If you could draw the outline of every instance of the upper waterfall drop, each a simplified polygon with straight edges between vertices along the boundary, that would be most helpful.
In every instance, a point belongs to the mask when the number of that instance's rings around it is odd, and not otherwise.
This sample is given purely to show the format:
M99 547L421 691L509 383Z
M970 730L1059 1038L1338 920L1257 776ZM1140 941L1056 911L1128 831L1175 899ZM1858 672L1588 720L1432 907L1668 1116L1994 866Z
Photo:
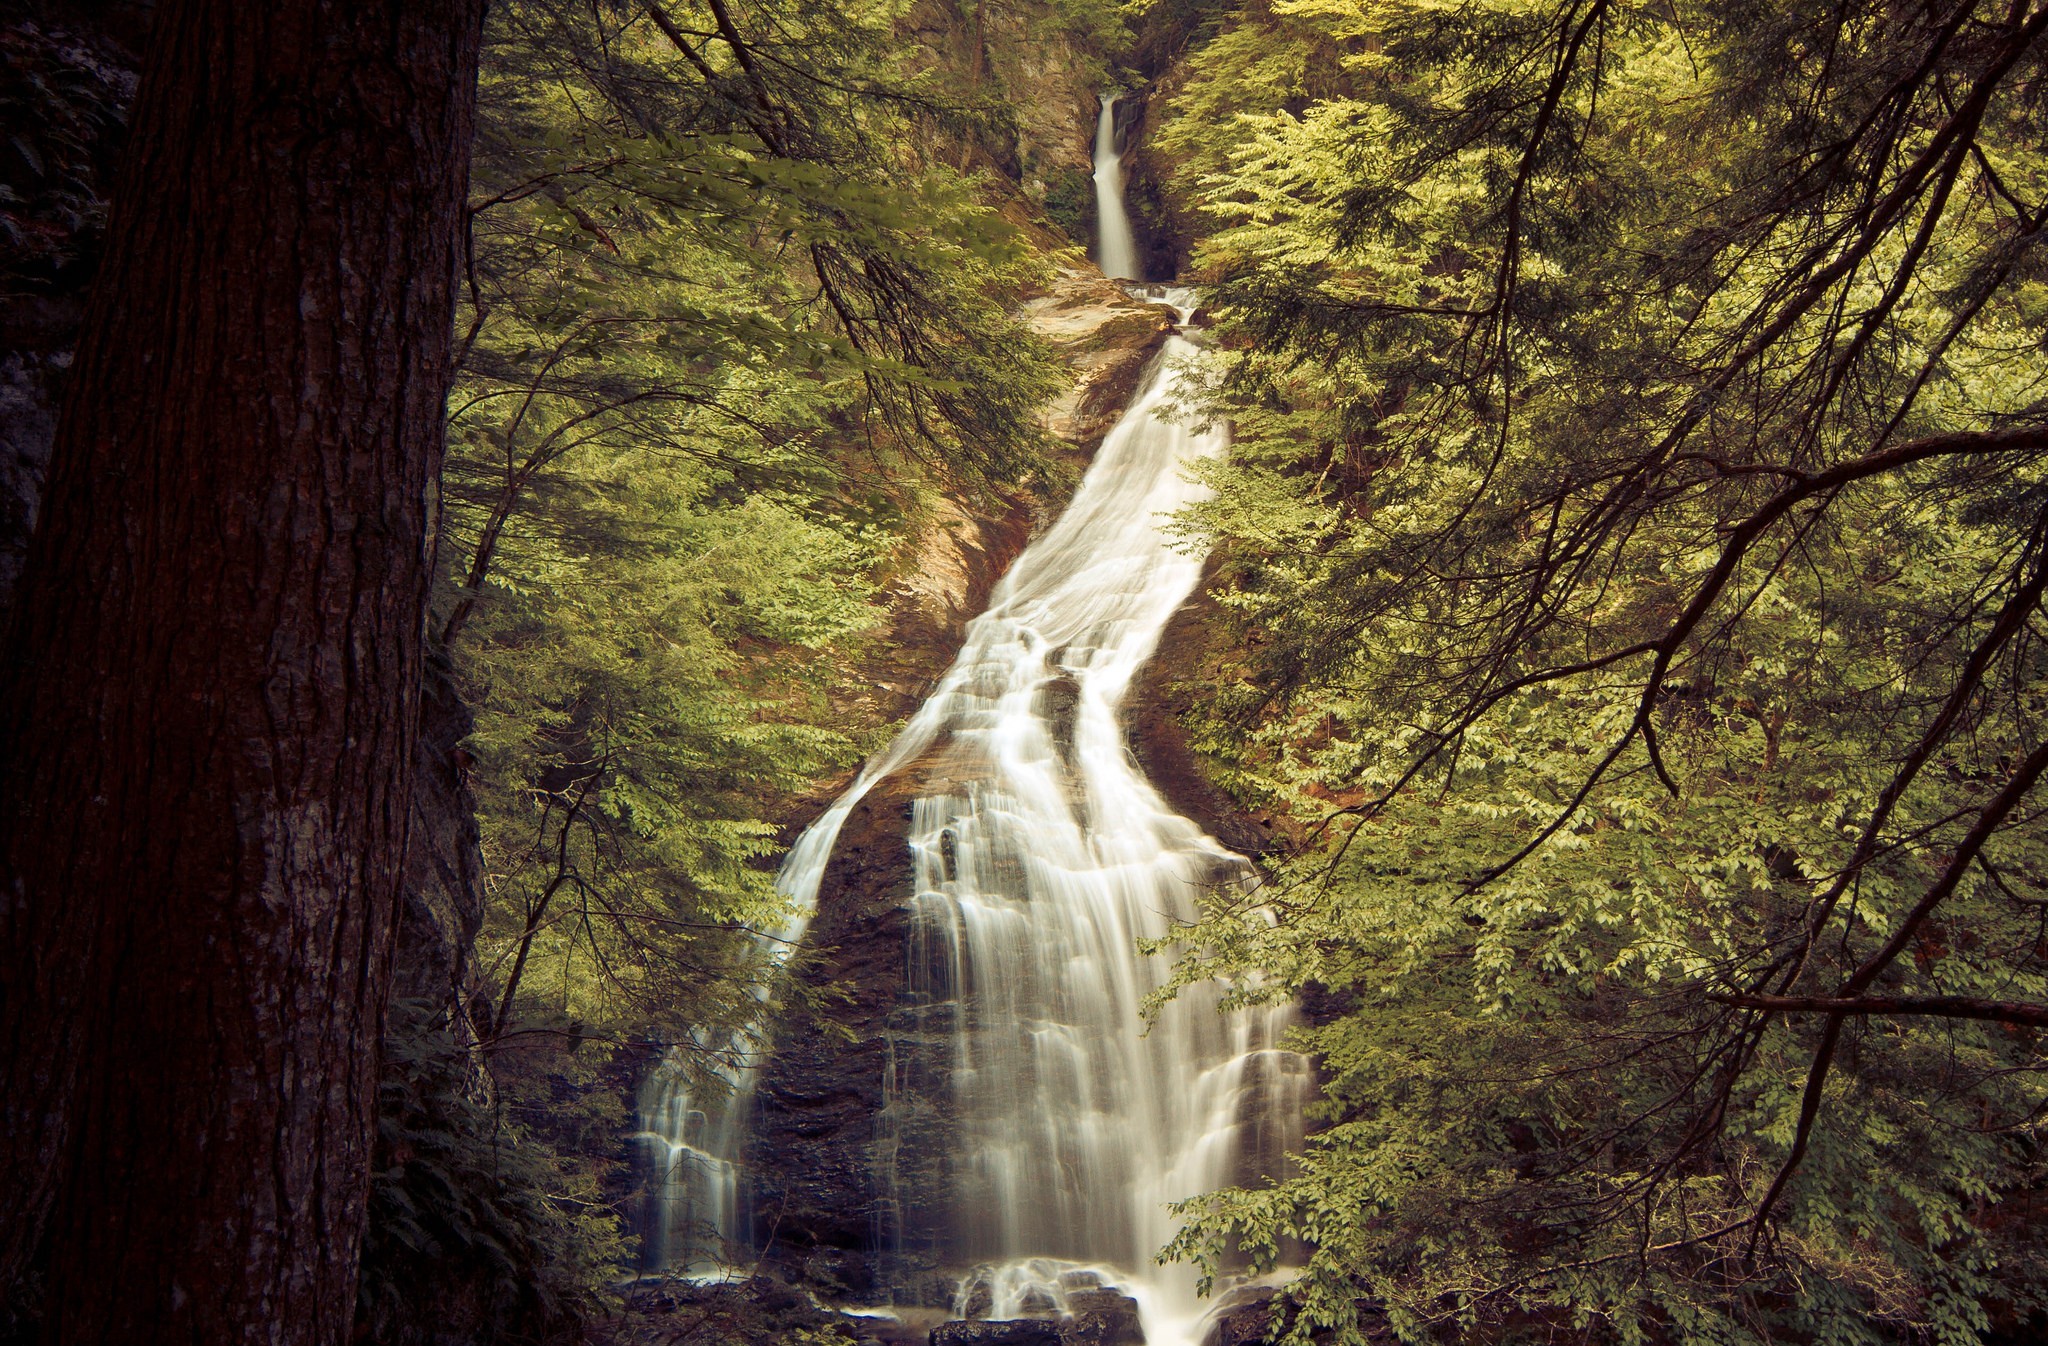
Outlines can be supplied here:
M1118 144L1115 111L1118 95L1103 95L1093 150L1093 157L1098 229L1098 264L1104 275L1113 279L1140 280L1135 238L1124 200L1124 181Z

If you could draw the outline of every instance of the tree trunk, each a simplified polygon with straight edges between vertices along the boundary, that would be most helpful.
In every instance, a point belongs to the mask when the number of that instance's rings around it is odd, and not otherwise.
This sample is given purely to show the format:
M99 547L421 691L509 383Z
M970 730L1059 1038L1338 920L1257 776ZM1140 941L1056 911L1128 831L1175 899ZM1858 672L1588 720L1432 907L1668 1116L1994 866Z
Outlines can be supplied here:
M408 817L430 556L429 515L441 452L458 228L466 184L482 0L174 0L159 11L103 262L66 397L39 532L31 545L0 680L0 1287L12 1287L40 1242L46 1257L45 1340L64 1343L337 1343L348 1334L374 1119L376 1073Z

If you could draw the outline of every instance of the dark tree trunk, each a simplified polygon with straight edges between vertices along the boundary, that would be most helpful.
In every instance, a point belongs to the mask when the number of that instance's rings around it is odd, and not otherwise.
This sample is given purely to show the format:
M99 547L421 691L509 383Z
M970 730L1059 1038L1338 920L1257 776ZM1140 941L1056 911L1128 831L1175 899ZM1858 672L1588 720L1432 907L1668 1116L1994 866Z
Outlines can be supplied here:
M46 1340L65 1343L338 1343L349 1330L418 715L431 501L438 470L482 0L174 0L159 11L101 269L60 422L41 525L27 560L0 687L0 1287L11 1286L40 1240L47 1254Z

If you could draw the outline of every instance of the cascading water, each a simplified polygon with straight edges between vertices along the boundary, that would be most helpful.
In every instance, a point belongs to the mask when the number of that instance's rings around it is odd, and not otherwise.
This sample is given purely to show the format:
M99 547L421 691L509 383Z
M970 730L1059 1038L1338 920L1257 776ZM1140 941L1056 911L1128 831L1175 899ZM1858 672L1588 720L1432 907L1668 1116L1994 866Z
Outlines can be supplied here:
M772 1047L757 1015L713 1042L702 1038L668 1054L642 1087L635 1137L644 1179L642 1189L648 1206L637 1221L643 1272L724 1277L747 1250L745 1175L740 1162L759 1073ZM771 975L801 940L814 905L817 881L799 892L787 882L787 864L777 884L785 896L797 895L790 918L775 935L757 937L758 956ZM683 1058L711 1063L704 1078L694 1084L682 1067ZM765 1001L765 978L755 995Z
M1118 146L1115 110L1118 95L1110 94L1103 97L1094 144L1093 156L1098 228L1098 264L1104 275L1114 279L1139 279L1134 232L1125 205L1121 154Z
M1142 392L1104 442L1066 513L1018 559L966 633L961 654L907 726L793 847L777 881L798 915L779 941L801 936L845 818L877 781L913 769L919 782L906 859L916 878L908 978L917 1026L892 1053L876 1150L893 1212L879 1236L898 1251L911 1246L961 1278L955 1314L994 1319L1060 1312L1076 1288L1115 1285L1138 1299L1149 1346L1191 1344L1200 1315L1192 1271L1151 1262L1175 1232L1169 1203L1273 1170L1296 1144L1312 1079L1305 1061L1280 1047L1290 1008L1221 1011L1215 986L1186 987L1146 1021L1143 1007L1169 976L1171 957L1140 951L1196 918L1205 892L1244 881L1246 864L1170 809L1135 767L1117 715L1135 677L1200 576L1201 560L1169 543L1161 524L1203 493L1187 469L1227 447L1221 426L1195 427L1172 413L1185 368L1200 353L1185 333L1192 293L1162 290L1184 324L1155 361ZM646 1152L665 1176L650 1261L681 1268L719 1263L738 1229L744 1196L735 1161L755 1075L748 1063L706 1100L659 1074L642 1105ZM1097 140L1106 272L1121 249L1126 273L1134 269L1115 156L1113 101L1107 98ZM903 1115L920 1099L944 1118L934 1162L904 1166Z
M1186 1339L1197 1311L1191 1271L1153 1269L1151 1259L1175 1232L1168 1204L1272 1169L1295 1142L1310 1080L1304 1061L1278 1047L1291 1013L1286 1007L1222 1014L1214 985L1185 988L1147 1024L1142 1009L1170 972L1171 959L1139 951L1196 918L1205 891L1241 880L1245 863L1172 811L1136 769L1117 714L1135 676L1200 575L1200 560L1170 546L1159 524L1200 495L1185 469L1226 446L1221 428L1195 429L1168 414L1192 345L1179 335L1168 342L1149 386L1106 440L1071 507L1007 574L921 718L928 753L909 838L916 877L910 979L926 1023L891 1071L890 1098L942 1091L950 1118L950 1215L928 1239L952 1265L984 1264L954 1307L996 1319L1057 1310L1068 1287L1106 1280L1138 1297L1153 1346Z

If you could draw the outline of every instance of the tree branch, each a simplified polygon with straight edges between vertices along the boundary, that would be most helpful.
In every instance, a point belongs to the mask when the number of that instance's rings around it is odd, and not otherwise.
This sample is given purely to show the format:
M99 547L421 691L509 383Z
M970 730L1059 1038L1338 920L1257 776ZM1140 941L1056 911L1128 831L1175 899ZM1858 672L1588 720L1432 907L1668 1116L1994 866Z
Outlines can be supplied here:
M1811 1012L1839 1015L1924 1015L2048 1027L2048 1005L1953 996L1916 996L1884 997L1872 996L1816 997L1751 994L1711 994L1707 999L1736 1007L1792 1013Z

